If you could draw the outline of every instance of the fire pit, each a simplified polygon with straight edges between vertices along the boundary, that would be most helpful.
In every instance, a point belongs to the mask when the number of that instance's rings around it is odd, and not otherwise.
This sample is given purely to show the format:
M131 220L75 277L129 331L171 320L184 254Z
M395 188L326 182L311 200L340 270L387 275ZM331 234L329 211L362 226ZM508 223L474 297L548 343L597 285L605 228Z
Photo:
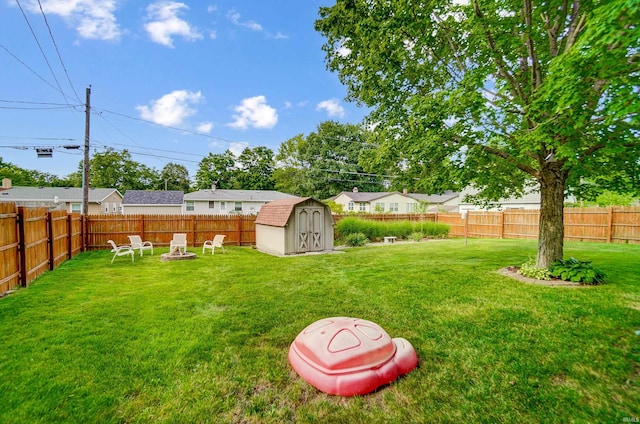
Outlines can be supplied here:
M169 261L190 260L194 259L198 256L194 253L188 252L177 247L174 247L169 253L163 254L160 256L161 261Z

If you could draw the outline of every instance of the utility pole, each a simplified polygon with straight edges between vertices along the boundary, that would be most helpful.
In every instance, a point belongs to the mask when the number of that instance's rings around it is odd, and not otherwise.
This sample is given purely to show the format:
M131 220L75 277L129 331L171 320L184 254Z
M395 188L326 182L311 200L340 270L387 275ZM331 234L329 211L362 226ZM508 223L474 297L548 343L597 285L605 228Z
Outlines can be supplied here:
M84 149L83 172L83 179L82 183L83 189L83 199L82 212L85 216L88 212L88 204L89 182L89 150L90 128L90 103L91 85L86 90L85 119L85 142Z
M88 238L87 231L88 200L89 194L89 150L90 128L90 104L91 84L86 89L85 120L85 143L84 148L83 171L83 179L82 183L83 189L82 217L83 229L83 250L86 250Z

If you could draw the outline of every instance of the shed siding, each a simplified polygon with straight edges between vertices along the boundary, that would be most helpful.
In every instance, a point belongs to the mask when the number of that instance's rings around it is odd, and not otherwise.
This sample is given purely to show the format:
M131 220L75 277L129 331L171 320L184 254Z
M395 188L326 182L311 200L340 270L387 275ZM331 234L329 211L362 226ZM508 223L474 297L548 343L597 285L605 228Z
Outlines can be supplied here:
M283 255L288 254L286 246L287 242L285 241L286 233L285 227L274 227L260 224L256 224L256 245L262 252L278 255Z

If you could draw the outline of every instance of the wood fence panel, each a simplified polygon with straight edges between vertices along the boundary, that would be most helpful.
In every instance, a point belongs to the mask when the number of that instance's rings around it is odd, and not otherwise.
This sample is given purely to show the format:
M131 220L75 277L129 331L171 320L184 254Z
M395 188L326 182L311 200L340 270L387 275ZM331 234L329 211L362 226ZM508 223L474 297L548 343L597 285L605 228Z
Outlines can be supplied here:
M19 207L18 211L20 218L20 232L21 268L22 272L21 279L21 285L26 286L50 268L49 236L48 214L46 208L31 208Z
M450 229L449 233L449 237L465 237L465 221L462 217L460 213L437 213L437 222L444 224L449 225Z
M14 202L0 202L0 295L17 287L20 286L20 263L19 244L18 221L18 210Z
M608 238L609 224L609 208L567 208L564 212L564 230L565 240L601 242L606 242Z
M83 235L82 228L84 216L78 213L73 213L68 215L69 249L70 258L72 258L83 251Z
M467 213L468 225L468 236L475 238L500 238L502 231L502 212L482 212L470 211Z
M141 233L140 222L137 215L108 215L89 215L85 217L87 225L87 243L86 250L105 249L108 247L107 241L111 239L118 245L129 244L130 242L127 236Z
M50 241L49 245L50 249L50 270L54 269L66 260L70 258L69 239L70 235L68 225L68 213L64 210L50 211L48 215Z
M628 207L626 208L612 208L612 219L610 234L610 242L623 243L640 244L640 208L634 208Z
M503 212L503 225L502 238L513 239L537 239L539 228L539 210L507 210Z

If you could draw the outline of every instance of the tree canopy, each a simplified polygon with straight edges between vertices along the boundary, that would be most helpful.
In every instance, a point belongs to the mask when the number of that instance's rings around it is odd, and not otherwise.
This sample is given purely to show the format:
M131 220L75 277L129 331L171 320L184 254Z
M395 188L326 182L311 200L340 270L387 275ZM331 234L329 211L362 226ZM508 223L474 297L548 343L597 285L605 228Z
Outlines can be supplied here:
M196 187L200 189L207 189L214 185L219 189L269 190L274 188L273 174L274 170L274 155L272 150L263 146L245 148L237 158L229 149L221 154L210 154L201 160L196 175Z
M274 174L277 189L285 192L303 196L312 196L322 200L343 191L351 191L355 186L364 191L382 191L384 181L377 175L367 173L359 161L369 135L361 126L352 124L343 124L333 121L327 121L319 124L316 131L306 136L300 134L282 143L276 156L277 168Z
M483 199L496 200L534 188L541 192L541 211L537 266L545 267L563 256L563 202L567 191L579 190L583 181L593 181L609 170L609 178L598 181L613 187L637 182L640 153L637 103L640 84L639 53L640 4L634 0L601 1L595 0L552 0L538 3L531 0L456 0L337 0L335 6L322 8L315 28L326 37L325 50L329 69L336 71L348 90L349 98L369 106L375 152L369 151L366 162L372 171L404 174L424 190L432 192L473 185Z

